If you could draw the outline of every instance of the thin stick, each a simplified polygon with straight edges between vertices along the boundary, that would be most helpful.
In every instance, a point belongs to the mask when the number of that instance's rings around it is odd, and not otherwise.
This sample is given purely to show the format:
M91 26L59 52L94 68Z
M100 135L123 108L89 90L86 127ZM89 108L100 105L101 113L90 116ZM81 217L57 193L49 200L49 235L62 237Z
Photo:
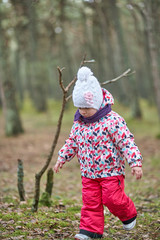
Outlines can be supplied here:
M106 82L101 83L101 86L111 83L115 82L120 79L124 77L127 77L135 73L135 71L131 72L131 69L129 69L124 72L119 76L113 79L105 81Z
M61 88L64 94L66 92L65 88L63 84L62 75L62 71L66 68L59 69L61 68L57 67L59 74L59 83Z
M61 109L57 126L56 133L53 140L51 148L51 150L45 163L41 170L36 174L35 175L35 189L33 205L32 206L32 210L33 212L37 212L38 208L40 193L40 181L42 176L47 169L50 163L53 156L54 151L56 147L60 133L62 122L63 117L66 104L68 100L67 94L69 90L72 85L76 81L76 77L70 82L66 88L64 87L62 77L62 72L64 69L65 68L60 69L60 67L57 67L59 75L59 84L62 90L63 94ZM81 66L83 65L85 60L85 55L80 65Z

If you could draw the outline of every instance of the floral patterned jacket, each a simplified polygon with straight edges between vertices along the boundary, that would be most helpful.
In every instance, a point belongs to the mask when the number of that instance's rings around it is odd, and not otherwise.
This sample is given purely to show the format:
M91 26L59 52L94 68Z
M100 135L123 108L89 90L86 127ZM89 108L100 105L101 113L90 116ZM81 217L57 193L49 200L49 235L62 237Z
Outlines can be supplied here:
M125 159L131 167L142 166L142 157L140 152L137 146L134 141L134 136L129 130L124 119L120 115L113 111L111 111L105 116L93 123L85 123L81 121L74 121L69 138L66 141L64 146L60 149L59 154L58 161L65 163L66 161L70 161L76 154L80 164L81 174L82 176L93 179L98 178L114 176L121 175L125 175ZM107 90L103 89L104 99L101 107L103 107L107 104L114 104L114 100L111 94Z

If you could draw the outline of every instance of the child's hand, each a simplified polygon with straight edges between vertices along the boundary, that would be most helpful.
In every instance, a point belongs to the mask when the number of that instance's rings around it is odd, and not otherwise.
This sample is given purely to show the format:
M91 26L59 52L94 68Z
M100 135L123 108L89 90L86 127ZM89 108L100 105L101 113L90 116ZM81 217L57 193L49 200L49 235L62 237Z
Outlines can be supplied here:
M63 164L62 162L57 161L53 169L55 173L56 171L56 173L59 172L59 168L62 168Z
M133 167L131 171L132 175L136 175L136 179L141 179L141 178L143 174L142 167Z

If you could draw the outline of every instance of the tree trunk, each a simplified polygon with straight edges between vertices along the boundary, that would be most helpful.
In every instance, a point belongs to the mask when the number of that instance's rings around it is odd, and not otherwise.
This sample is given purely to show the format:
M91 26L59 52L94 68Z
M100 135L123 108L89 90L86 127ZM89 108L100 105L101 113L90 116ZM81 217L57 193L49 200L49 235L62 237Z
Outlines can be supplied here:
M60 37L60 47L59 51L60 53L61 65L66 67L67 68L66 77L66 83L69 83L70 81L70 76L73 76L72 59L71 54L72 50L70 48L69 50L68 39L68 32L66 30L67 26L66 28L67 21L65 13L66 1L67 0L60 0L59 3L59 7L60 13L59 18L60 24L62 31L59 37Z
M103 41L105 44L105 45L102 51L105 52L106 52L107 63L108 69L105 68L106 72L104 81L106 81L106 77L108 79L110 79L117 75L120 69L118 69L118 62L116 52L114 34L114 29L113 27L111 14L110 7L110 2L106 1L102 1L101 3L96 2L95 4L96 16L97 19L97 14L98 14L98 18L99 24L101 27ZM114 85L112 85L112 89L116 96L120 99L120 94L118 93L122 92L124 99L125 94L124 90L122 86L122 82L118 82ZM94 37L98 38L97 36Z
M37 53L38 46L39 48L38 41L38 37L37 16L36 8L38 5L38 3L33 3L33 1L31 0L25 0L21 1L17 0L11 0L11 2L14 7L15 12L17 16L21 19L24 17L28 20L26 25L24 29L23 28L23 21L19 22L19 20L15 29L18 43L19 39L23 39L24 46L24 55L26 58L27 79L28 83L28 89L31 90L30 95L31 98L37 111L41 112L47 110L46 91L46 85L44 82L44 72L43 67L44 69L43 63L42 63L38 61ZM23 34L22 36L22 32L23 30ZM25 35L26 39L24 39Z
M66 92L64 96L63 95L63 100L61 108L61 112L60 113L58 122L56 132L52 145L51 150L49 154L45 164L39 172L40 173L35 174L35 188L34 199L32 207L32 211L35 212L38 210L39 199L40 195L40 184L41 178L44 173L48 167L52 158L55 148L56 147L60 132L61 128L62 122L63 117L66 104Z
M1 58L0 62L1 80L0 78L1 84L1 90L3 93L2 104L4 109L5 117L5 132L7 136L12 136L17 135L23 132L23 130L20 118L18 109L16 104L15 95L15 90L12 79L14 77L11 73L11 69L9 61L9 42L5 34L6 34L2 27L1 23L2 19L2 15L0 12L0 54Z
M127 48L126 43L124 37L123 29L121 25L119 11L117 5L117 0L110 0L110 7L112 12L112 16L114 16L114 19L113 19L119 45L120 55L121 56L122 66L126 69L131 68L131 65ZM131 75L130 78L130 82L129 86L127 82L124 83L126 84L128 89L124 86L126 91L128 91L128 97L131 103L132 109L132 117L135 118L141 118L142 114L141 113L138 95L137 84L135 79L133 75Z
M152 2L151 0L147 0L146 2L145 0L145 4L146 12L145 10L146 21L148 32L149 48L150 54L150 58L151 70L153 79L154 89L156 100L157 107L158 111L159 121L160 119L160 78L158 66L158 57L157 52L158 54L158 48L156 44L156 38L155 38L153 22L154 21L153 18L154 15L152 11L153 7Z
M138 11L142 19L143 25L143 43L144 59L143 57L144 67L145 67L142 71L143 77L145 74L145 83L142 84L146 86L143 86L141 87L146 89L147 99L152 103L155 98L154 93L153 95L154 89L153 84L153 80L151 67L150 60L151 59L149 47L148 29L146 23L146 17L143 8L137 4L136 4L132 1L130 1L134 9ZM132 15L135 15L136 18L136 14L134 14L132 10ZM136 25L140 24L137 21ZM138 26L135 27L138 28ZM139 44L138 44L139 46L141 45ZM143 95L142 96L143 98Z

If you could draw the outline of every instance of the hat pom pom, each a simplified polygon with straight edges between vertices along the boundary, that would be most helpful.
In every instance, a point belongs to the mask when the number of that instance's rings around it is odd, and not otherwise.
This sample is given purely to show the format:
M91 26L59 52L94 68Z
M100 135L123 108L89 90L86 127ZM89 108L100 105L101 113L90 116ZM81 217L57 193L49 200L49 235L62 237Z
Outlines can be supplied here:
M93 75L93 73L89 68L84 66L85 67L81 67L78 71L77 76L78 80L83 81L87 81L88 77Z

